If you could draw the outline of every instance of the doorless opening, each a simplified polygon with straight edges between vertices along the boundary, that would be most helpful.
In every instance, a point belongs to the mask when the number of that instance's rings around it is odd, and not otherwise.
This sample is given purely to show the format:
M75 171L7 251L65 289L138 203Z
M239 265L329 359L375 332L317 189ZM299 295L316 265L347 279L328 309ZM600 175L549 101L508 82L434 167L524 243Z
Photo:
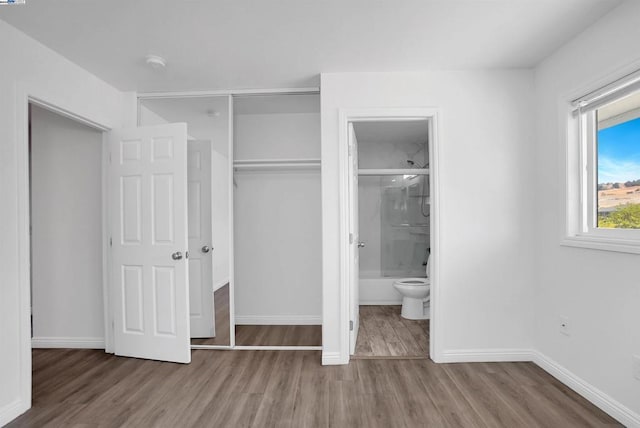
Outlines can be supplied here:
M103 137L102 132L40 107L29 104L29 183L30 217L32 347L37 348L92 348L101 349L105 347L105 328L103 286L104 271L103 212Z

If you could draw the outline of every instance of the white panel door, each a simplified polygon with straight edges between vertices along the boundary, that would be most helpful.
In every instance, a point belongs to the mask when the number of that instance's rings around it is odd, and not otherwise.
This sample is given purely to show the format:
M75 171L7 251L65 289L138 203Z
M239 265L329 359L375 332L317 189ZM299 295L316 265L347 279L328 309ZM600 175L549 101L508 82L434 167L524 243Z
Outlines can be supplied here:
M190 326L192 338L206 338L215 337L215 317L212 263L212 204L211 161L212 155L210 141L188 141L188 219L189 241L189 282L190 304Z
M187 124L172 124L113 131L109 133L110 155L109 181L110 195L110 224L112 248L112 272L114 324L114 351L116 355L185 363L190 363L189 302L187 248Z
M349 190L350 216L349 220L350 228L350 258L351 262L350 273L350 319L351 323L350 340L350 354L354 355L359 329L359 240L358 181L358 150L357 141L354 129L353 124L349 122Z

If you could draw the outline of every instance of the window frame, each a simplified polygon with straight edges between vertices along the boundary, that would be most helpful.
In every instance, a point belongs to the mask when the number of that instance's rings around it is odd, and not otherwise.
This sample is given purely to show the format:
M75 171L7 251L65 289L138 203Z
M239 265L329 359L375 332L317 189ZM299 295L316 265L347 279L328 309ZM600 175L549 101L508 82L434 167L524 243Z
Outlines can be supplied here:
M640 70L627 75L581 97L563 102L562 116L567 127L565 135L566 139L566 184L565 188L566 202L566 222L561 245L612 251L640 254L640 229L611 229L597 228L597 110L604 105L614 102L640 90Z

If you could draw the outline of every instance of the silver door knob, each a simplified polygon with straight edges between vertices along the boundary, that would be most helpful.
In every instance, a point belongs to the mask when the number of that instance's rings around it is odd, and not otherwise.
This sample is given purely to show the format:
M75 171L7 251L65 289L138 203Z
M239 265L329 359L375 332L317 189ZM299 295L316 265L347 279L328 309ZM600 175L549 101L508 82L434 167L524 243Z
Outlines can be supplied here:
M209 246L205 245L201 248L201 250L204 254L205 252L205 254L210 252L211 250L211 248Z
M174 252L172 255L172 259L175 260L181 260L183 256L181 252L177 251L179 252Z
M361 248L365 247L365 243L363 242L358 242L357 246L359 247L357 248Z

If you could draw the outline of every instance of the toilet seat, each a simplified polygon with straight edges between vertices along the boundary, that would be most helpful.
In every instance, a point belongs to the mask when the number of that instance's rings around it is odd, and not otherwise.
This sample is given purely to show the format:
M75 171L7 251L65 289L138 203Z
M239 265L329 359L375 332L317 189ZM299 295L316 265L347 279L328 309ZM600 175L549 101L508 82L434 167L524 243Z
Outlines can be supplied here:
M423 286L431 284L429 278L403 278L403 279L395 282L396 284L406 286Z

